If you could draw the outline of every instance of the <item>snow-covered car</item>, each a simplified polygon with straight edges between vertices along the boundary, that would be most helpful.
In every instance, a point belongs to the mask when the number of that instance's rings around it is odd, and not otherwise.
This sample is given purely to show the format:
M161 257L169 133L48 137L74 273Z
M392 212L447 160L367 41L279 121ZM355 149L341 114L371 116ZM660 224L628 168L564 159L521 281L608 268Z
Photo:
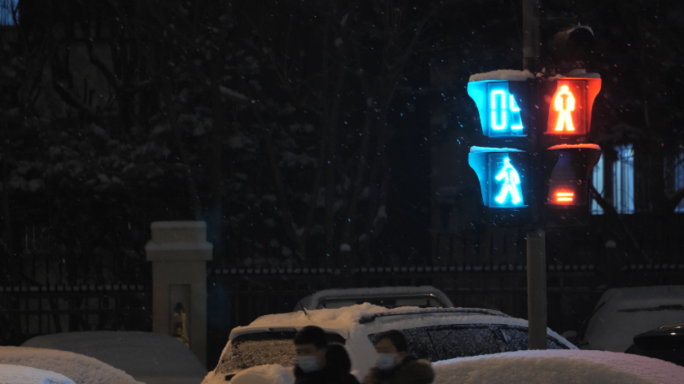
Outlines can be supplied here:
M345 344L352 362L352 372L359 378L363 378L376 361L376 354L373 344L382 333L394 329L402 331L408 340L410 354L433 362L455 358L528 349L528 321L511 317L495 310L467 308L429 308L405 307L390 309L365 303L360 305L335 309L323 309L262 316L246 326L233 329L215 370L207 375L203 383L208 384L224 383L244 370L261 365L276 364L291 368L295 359L295 350L292 340L297 330L309 325L317 325L326 331L329 341ZM576 348L561 336L548 329L548 349L571 349Z
M638 335L634 337L634 344L625 352L633 354L655 358L673 363L684 367L684 322L679 322L662 326L656 329Z
M501 383L512 384L583 384L588 383L605 384L609 383L622 384L674 384L681 383L684 376L684 368L661 360L628 354L600 351L570 350L532 350L505 353L449 360L434 364L435 376L434 384L497 384Z
M65 376L58 373L40 369L18 365L0 364L0 383L5 384L75 384L73 381Z
M304 309L308 310L328 308L340 308L364 303L368 303L388 308L392 308L406 306L429 307L453 307L451 300L440 290L431 286L422 286L418 287L388 287L366 288L336 289L319 291L312 295L307 296L298 302L294 309L294 312Z
M0 351L0 365L15 365L35 368L60 374L70 379L76 384L98 384L102 383L113 384L142 384L126 373L94 358L76 353L51 349L7 346L1 346Z
M636 335L649 331L665 324L684 321L684 286L655 286L651 287L621 288L606 291L585 323L585 327L579 332L577 345L582 349L587 349L620 352L625 352L633 343L633 339Z
M90 332L82 332L62 333L38 336L26 341L22 346L73 352L91 357L124 371L138 381L148 384L199 384L207 372L197 357L181 342L168 335L155 333L122 331L117 332L109 331L94 331Z

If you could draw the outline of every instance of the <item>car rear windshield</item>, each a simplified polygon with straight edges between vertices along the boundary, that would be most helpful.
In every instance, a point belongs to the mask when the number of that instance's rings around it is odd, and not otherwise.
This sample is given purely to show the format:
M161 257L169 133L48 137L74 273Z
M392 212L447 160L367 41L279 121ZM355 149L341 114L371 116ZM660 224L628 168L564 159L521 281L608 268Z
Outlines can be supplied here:
M232 340L230 346L221 358L216 370L217 373L226 374L233 374L251 367L268 364L277 364L287 367L293 366L296 356L293 341L296 331L269 332L260 332L241 335ZM327 333L328 342L334 342L344 344L345 339L335 333Z

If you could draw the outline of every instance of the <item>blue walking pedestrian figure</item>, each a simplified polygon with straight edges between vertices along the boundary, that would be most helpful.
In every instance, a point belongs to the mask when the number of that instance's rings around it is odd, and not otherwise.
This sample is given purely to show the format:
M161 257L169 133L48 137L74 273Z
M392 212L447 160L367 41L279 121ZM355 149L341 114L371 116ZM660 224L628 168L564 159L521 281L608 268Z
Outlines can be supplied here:
M499 195L495 199L499 204L503 204L510 193L513 204L517 204L521 202L520 191L519 193L520 178L518 173L510 163L510 158L504 158L504 166L500 173L494 178L498 181L505 179L503 187Z

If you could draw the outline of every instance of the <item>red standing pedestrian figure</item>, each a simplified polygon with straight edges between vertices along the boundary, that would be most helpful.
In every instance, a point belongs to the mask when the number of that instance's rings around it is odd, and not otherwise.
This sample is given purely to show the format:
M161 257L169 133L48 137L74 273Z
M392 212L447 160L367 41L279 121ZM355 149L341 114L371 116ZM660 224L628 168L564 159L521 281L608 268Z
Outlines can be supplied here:
M569 90L567 85L563 85L560 90L555 99L555 110L559 112L558 120L555 131L575 131L575 126L574 128L571 112L575 110L575 98Z

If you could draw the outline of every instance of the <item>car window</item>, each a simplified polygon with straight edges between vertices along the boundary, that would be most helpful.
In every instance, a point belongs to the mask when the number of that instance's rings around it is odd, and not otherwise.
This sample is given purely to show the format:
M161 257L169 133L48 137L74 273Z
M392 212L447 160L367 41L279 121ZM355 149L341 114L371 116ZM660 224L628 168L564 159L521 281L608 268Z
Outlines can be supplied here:
M494 332L495 328L491 326L441 326L439 327L432 327L428 332L433 344L439 360L445 360L455 358L490 354L502 352L505 348Z
M569 348L551 337L550 335L547 339L547 349L569 349Z
M432 362L439 360L435 352L434 351L432 343L426 331L426 327L418 327L420 328L403 329L401 331L407 339L408 349L408 354L420 359L425 359ZM384 332L371 334L367 336L374 346Z
M400 330L407 337L408 353L413 356L433 362L453 358L498 353L505 349L503 344L495 333L496 326L485 325L479 326L457 325L441 325ZM368 336L371 342L375 344L383 333L376 333Z
M504 326L499 329L506 343L506 351L511 351L528 350L528 331L526 328L518 327L510 327ZM547 338L547 349L568 349L568 347L549 336Z
M281 365L285 367L293 367L296 356L293 340L296 333L295 331L288 331L286 332L263 332L240 335L231 341L230 347L222 357L217 366L216 372L224 374L236 373L245 369L260 365L273 364ZM346 339L335 333L326 333L329 342L334 342L344 344Z
M501 327L500 331L506 343L506 351L511 351L528 350L528 334L527 329L513 328L505 327Z

